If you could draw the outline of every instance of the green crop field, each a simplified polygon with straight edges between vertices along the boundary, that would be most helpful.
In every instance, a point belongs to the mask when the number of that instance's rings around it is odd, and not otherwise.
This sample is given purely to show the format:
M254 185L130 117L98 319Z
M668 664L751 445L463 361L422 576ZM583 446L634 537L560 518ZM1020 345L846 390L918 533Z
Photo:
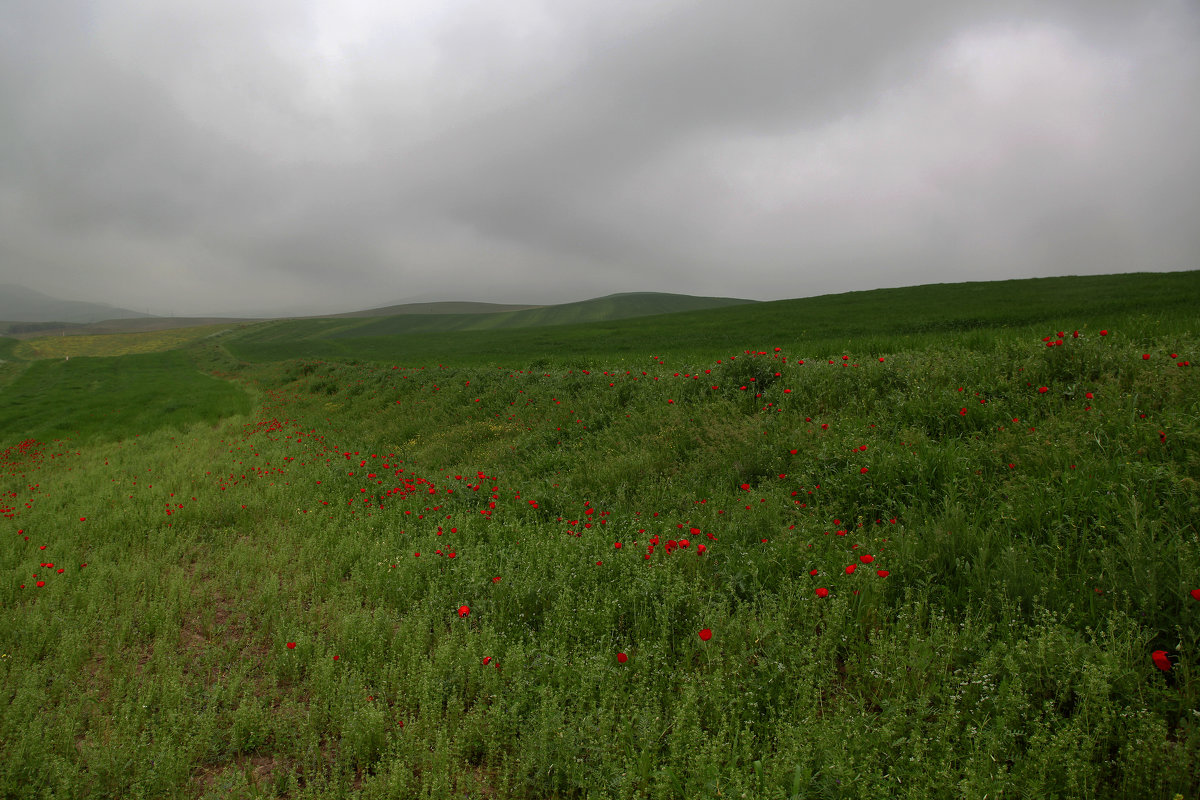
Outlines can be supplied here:
M1195 798L1200 791L1200 324L1200 272L919 287L737 306L617 321L495 330L407 329L399 322L305 320L257 323L157 354L25 362L0 338L10 382L0 389L0 794L10 797L843 798Z

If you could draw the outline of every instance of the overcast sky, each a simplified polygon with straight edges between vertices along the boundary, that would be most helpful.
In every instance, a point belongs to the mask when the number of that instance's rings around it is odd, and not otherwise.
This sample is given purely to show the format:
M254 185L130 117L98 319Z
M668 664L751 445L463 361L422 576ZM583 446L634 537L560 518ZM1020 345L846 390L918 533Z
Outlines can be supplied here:
M932 282L1199 268L1200 259L1200 5L1195 0L807 1L387 0L0 0L0 279L58 296L176 315L273 310L343 311L419 298L556 303L623 291L659 291L771 299Z

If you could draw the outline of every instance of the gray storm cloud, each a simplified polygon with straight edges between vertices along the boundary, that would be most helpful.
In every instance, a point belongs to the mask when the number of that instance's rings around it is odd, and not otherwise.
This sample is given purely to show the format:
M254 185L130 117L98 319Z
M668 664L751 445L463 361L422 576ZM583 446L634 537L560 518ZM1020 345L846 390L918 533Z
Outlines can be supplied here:
M283 310L339 311L422 297L552 303L619 291L653 290L772 299L913 283L1197 267L1200 147L1200 13L1192 2L891 3L593 3L180 2L168 4L16 0L0 16L0 279L65 297L178 314Z

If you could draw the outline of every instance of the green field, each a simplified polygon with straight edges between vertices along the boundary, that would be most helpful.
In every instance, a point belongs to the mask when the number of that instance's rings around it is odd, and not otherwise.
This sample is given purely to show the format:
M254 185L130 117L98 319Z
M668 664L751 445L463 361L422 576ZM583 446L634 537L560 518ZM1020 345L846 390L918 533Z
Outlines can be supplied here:
M997 331L1040 330L1039 324L1080 329L1103 317L1138 328L1142 320L1190 322L1196 317L1194 299L1200 291L1200 271L939 285L860 292L583 324L565 324L552 328L530 327L502 330L463 330L481 315L379 318L375 320L311 319L277 321L245 328L223 341L238 358L258 362L297 358L387 361L393 363L468 366L483 364L514 366L531 363L588 365L611 359L638 359L650 353L682 360L718 358L757 343L786 342L795 347L822 352L853 347L857 352L931 348L951 340L960 345L989 347ZM382 328L390 335L369 335Z
M148 433L167 426L179 428L202 422L214 422L231 415L249 413L252 406L249 395L243 389L197 371L186 353L179 350L114 358L88 358L41 360L29 364L3 392L4 403L0 407L0 430L6 438L67 439L82 441L122 438L131 434Z
M15 797L961 798L1194 797L1200 792L1200 439L1200 272L930 286L747 305L617 321L483 331L406 329L398 319L269 321L151 355L24 362L0 339L11 374L0 401L0 795Z

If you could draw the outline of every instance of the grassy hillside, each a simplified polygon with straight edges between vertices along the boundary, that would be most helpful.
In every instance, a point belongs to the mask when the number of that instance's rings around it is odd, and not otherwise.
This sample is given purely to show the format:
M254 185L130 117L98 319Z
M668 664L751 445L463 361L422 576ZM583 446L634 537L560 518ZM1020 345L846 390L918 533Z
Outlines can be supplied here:
M229 354L286 347L232 334L166 354L34 363L18 380L22 414L0 426L0 795L19 797L557 798L1192 797L1200 792L1200 397L1197 274L900 289L574 327L366 339L295 337L287 352L344 347L345 361L315 356L250 363ZM204 412L189 426L153 411L186 400ZM204 400L200 380L229 393ZM388 345L404 357L373 361Z
M15 350L19 343L16 339L0 336L0 393L9 384L25 369L26 365L16 354Z
M752 301L729 298L705 297L659 293L624 293L583 301L514 312L485 319L474 329L489 329L552 326L618 320L640 317L752 304Z
M298 320L248 327L225 341L231 351L249 361L267 361L308 356L331 359L365 359L405 364L436 363L453 364L490 363L511 366L534 362L567 363L651 353L664 356L714 358L749 347L766 347L783 343L827 353L853 347L856 352L874 352L885 348L934 346L946 336L977 336L981 347L991 340L992 331L1050 324L1075 330L1100 317L1116 319L1137 327L1141 318L1191 320L1200 294L1200 271L938 285L880 290L755 304L609 322L494 332L458 330L450 319L429 316L422 325L410 323L411 317L382 320L370 327L351 327L332 320Z
M294 337L369 336L403 334L420 331L478 330L568 324L719 307L752 301L655 293L632 293L555 306L510 305L464 302L415 303L326 316L262 321L253 337L261 341L288 341ZM0 332L34 342L24 352L29 357L60 357L64 355L118 355L127 352L144 352L183 345L191 332L253 325L255 319L147 317L130 319L113 319L89 324L31 323L0 322ZM92 338L91 344L50 342L65 337ZM121 342L136 343L143 349L122 348ZM125 339L97 339L93 337L115 335L130 337ZM36 348L46 349L47 355L37 354Z
M151 432L165 426L185 427L203 421L214 421L229 415L247 413L251 407L249 396L237 387L197 372L184 352L178 351L109 359L87 358L41 361L29 365L4 391L0 412L0 440L7 445L30 437L42 440L67 439L87 441Z
M612 296L574 303L498 313L437 313L403 314L367 319L346 315L336 317L281 320L252 327L239 340L275 348L278 342L293 346L301 341L346 338L361 340L380 337L408 337L415 334L437 335L458 331L490 331L580 324L747 304L752 301L651 293L638 293ZM326 347L339 352L343 349L334 344Z

